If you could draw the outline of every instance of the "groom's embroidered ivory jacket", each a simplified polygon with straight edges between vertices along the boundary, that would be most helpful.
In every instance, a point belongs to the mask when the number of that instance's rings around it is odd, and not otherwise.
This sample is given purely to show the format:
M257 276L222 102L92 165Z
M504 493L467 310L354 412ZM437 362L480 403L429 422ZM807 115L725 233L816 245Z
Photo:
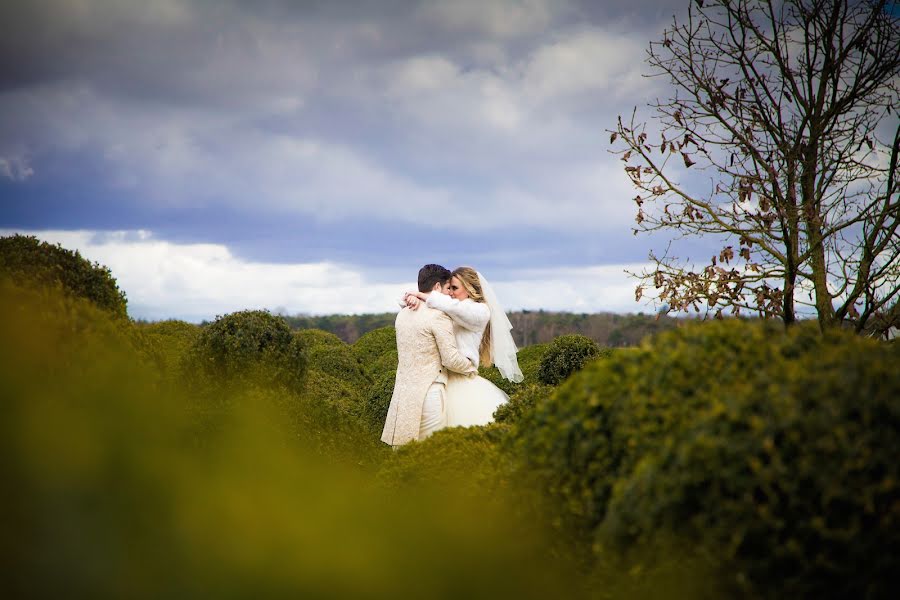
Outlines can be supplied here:
M459 373L475 373L476 369L470 361L459 353L454 336L452 319L444 313L423 305L417 311L405 308L400 311L395 322L398 353L398 366L394 389L381 440L393 446L405 444L418 438L423 405L428 388L440 375L442 366Z

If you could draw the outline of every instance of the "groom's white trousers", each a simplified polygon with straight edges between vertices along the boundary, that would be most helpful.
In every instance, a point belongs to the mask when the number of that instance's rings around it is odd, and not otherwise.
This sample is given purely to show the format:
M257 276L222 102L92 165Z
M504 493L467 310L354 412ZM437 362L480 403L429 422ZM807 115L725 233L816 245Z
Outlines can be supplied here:
M418 440L423 440L436 431L444 427L446 423L446 405L445 401L446 387L444 383L435 381L428 389L423 406Z

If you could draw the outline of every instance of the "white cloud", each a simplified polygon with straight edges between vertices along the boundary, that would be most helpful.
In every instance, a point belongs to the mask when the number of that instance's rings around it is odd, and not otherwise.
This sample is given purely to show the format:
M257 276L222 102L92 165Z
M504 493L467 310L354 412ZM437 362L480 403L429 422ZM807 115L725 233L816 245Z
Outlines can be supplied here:
M178 244L156 239L151 232L138 230L113 232L74 231L39 231L19 232L78 251L86 258L108 266L127 295L130 313L133 317L153 320L175 318L197 321L238 310L268 308L294 314L352 314L396 311L396 299L405 290L414 289L415 273L411 271L409 279L372 280L365 270L332 263L277 264L246 261L234 256L227 247L217 244ZM509 271L502 273L485 273L497 290L501 301L508 310L537 309L583 312L633 312L645 309L633 301L635 284L623 270L640 270L645 265L636 264ZM0 235L11 235L13 231L0 231Z
M455 0L451 2L425 2L417 11L417 17L424 22L434 24L451 31L477 32L495 37L507 38L540 31L546 28L559 13L566 9L566 3L561 0Z
M644 46L639 40L607 30L591 28L571 31L538 48L529 59L525 68L523 86L526 93L544 99L550 99L571 94L603 90L617 96L621 96L638 91L639 87L647 87L644 79L639 76L639 69L643 56Z
M517 273L515 279L496 283L498 295L509 310L523 309L580 312L588 313L603 312L629 313L652 310L646 306L635 302L634 295L636 284L624 271L638 272L649 265L642 263L635 264L608 265L531 270Z
M27 160L24 156L10 156L4 157L0 156L0 176L18 182L25 181L34 175L34 171Z

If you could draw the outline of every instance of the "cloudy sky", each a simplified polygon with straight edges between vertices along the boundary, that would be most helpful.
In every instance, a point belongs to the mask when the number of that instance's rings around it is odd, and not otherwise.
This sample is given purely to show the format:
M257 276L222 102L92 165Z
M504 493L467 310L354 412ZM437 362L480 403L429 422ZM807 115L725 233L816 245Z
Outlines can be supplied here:
M294 314L387 312L424 262L476 266L495 284L508 309L636 312L653 308L634 302L634 282L622 271L641 267L650 249L664 246L667 240L633 235L634 193L607 143L615 118L667 92L661 81L642 77L644 49L686 5L688 0L455 0L451 1L177 0L33 0L0 6L0 234L26 232L73 249L110 267L128 295L131 316L152 319L175 317L199 320L242 308L268 308Z

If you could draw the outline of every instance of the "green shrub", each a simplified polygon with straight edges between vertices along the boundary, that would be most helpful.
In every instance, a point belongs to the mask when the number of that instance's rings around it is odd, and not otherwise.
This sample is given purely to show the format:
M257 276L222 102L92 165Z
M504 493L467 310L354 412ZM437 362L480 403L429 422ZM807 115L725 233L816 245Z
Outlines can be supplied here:
M119 289L116 281L108 268L97 263L92 263L81 256L79 252L69 250L43 242L32 236L15 235L0 238L0 276L4 276L17 283L58 286L69 295L88 299L100 307L119 317L127 317L127 305L125 293Z
M519 350L517 354L517 360L523 375L523 382L515 383L505 379L496 367L479 367L479 374L493 383L509 395L513 394L523 385L538 383L537 376L542 358L549 348L551 344L535 344Z
M596 343L585 335L571 334L558 337L551 343L541 360L538 372L538 380L542 383L548 385L557 385L567 378L573 373L583 368L588 361L601 356L609 356L610 352L607 348L602 351Z
M332 334L322 331L306 330L302 332L298 332L294 334L307 343L307 355L309 368L328 375L360 390L358 394L362 394L371 383L371 379L351 347Z
M591 364L560 387L552 402L539 403L518 423L514 438L523 473L544 485L563 530L588 554L648 547L667 537L683 541L718 565L720 574L737 592L766 597L886 597L891 575L900 565L900 506L895 502L900 492L900 423L898 353L885 345L840 331L820 336L813 327L797 326L785 333L779 324L730 322L689 325L645 343L639 349Z
M394 349L383 354L371 365L370 372L375 379L386 374L395 375L398 367L398 352Z
M438 431L424 441L412 443L403 446L382 464L378 477L383 484L403 489L411 485L429 485L445 488L452 487L456 492L463 491L472 495L492 495L509 481L503 472L504 464L499 443L506 431L504 427L497 425L446 428Z
M518 364L523 373L524 379L523 383L534 383L538 381L537 379L543 357L550 348L550 343L544 344L536 344L520 349L517 354Z
M137 329L156 346L160 354L162 367L166 373L175 373L182 360L199 336L202 329L197 325L178 320L168 320L152 323L136 324Z
M352 346L353 350L359 358L366 369L370 369L380 357L389 352L393 351L397 351L395 327L389 326L379 328L368 332L359 338Z
M307 372L305 396L317 399L340 410L344 414L357 415L362 409L364 394L367 389L328 372L320 370L314 366Z
M512 423L520 420L527 412L531 411L538 402L550 397L554 391L553 387L538 383L531 383L520 386L510 397L509 401L499 406L494 414L495 421L499 423Z
M303 329L294 331L294 335L300 339L308 349L318 346L345 346L346 344L336 335L332 333L317 329Z
M368 390L360 414L361 419L368 429L380 437L383 429L394 388L396 376L394 372L385 372L378 376Z
M241 382L283 386L287 389L299 393L304 392L304 379L307 368L306 350L301 339L294 336L284 320L265 311L248 310L217 317L215 321L204 328L186 355L181 366L182 373L191 381L210 389Z

